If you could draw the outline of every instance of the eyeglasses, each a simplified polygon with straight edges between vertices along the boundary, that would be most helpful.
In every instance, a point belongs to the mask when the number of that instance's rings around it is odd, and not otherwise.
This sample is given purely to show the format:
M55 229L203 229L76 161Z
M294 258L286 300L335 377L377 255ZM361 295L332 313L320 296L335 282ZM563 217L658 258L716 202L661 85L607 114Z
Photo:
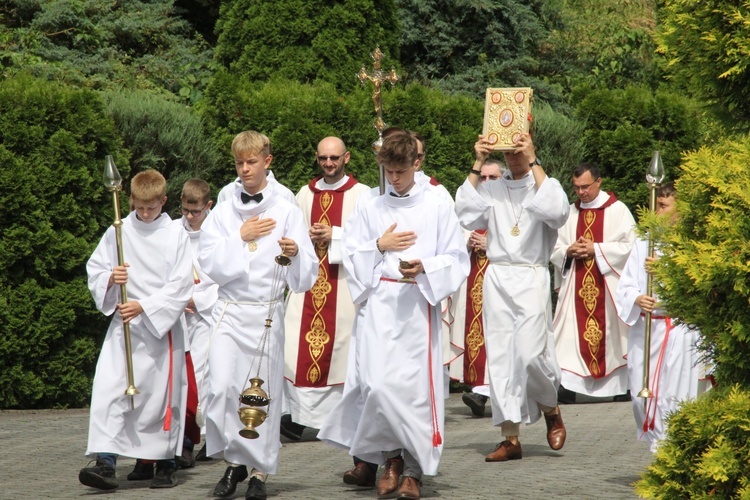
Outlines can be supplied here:
M574 185L573 188L575 192L587 191L589 189L594 185L598 183L600 179L598 179L593 182L585 185L582 185L578 186Z
M338 155L322 156L318 156L316 157L318 162L320 163L324 163L328 161L329 159L333 162L335 163L345 156L345 154L343 155Z
M199 217L206 208L207 204L204 207L198 210L190 210L183 207L181 210L182 215L185 216L191 215L194 217Z
M496 180L500 178L500 176L496 175L482 175L481 177L480 175L480 180L483 181L492 180Z

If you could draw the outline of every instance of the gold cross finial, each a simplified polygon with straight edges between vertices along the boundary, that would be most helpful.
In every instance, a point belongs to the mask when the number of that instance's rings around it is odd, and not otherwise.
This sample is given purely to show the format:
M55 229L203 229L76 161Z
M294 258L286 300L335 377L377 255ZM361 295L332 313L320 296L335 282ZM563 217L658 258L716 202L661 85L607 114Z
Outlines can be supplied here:
M385 82L395 85L399 78L394 68L385 75L381 69L381 60L384 55L377 46L375 50L371 55L373 62L373 70L370 74L363 65L357 76L363 86L368 81L372 82L374 86L372 97L377 118L376 117L375 127L380 135L385 127L382 117L382 98L381 94L382 84Z

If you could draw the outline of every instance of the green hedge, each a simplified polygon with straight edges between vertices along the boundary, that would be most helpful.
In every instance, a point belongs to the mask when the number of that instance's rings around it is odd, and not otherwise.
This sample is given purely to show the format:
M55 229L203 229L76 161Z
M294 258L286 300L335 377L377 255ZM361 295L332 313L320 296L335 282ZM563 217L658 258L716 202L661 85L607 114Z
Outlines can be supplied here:
M127 172L126 157L112 122L106 115L101 99L94 93L21 75L0 82L0 207L0 333L0 408L36 408L86 404L88 400L95 357L106 328L107 320L96 311L86 285L85 263L104 229L112 220L111 199L101 181L104 155L113 154L125 176Z
M279 78L264 84L254 84L238 80L227 72L221 72L207 90L203 110L207 126L227 158L222 173L211 181L215 184L225 183L235 176L231 161L230 144L235 134L245 129L256 129L271 137L274 155L273 169L277 178L295 192L319 172L314 160L315 149L319 140L328 135L342 136L352 154L350 169L361 182L375 187L379 181L371 145L377 138L370 87L345 94L340 93L330 84L318 82L309 86ZM386 123L419 132L426 140L425 172L437 178L452 194L465 179L467 170L473 161L473 146L482 130L484 97L449 96L419 84L410 84L383 91L383 112ZM571 120L540 101L535 106L533 128L538 151L551 175L564 179L581 159L584 152L582 140L584 122Z
M668 180L673 180L677 176L682 152L695 149L722 136L721 128L698 102L666 89L654 91L644 86L630 86L624 89L578 89L572 100L577 103L576 117L587 122L583 137L584 144L588 153L587 160L598 164L605 179L603 189L615 191L619 199L634 210L638 206L647 205L649 197L645 179L646 171L654 150L660 150Z

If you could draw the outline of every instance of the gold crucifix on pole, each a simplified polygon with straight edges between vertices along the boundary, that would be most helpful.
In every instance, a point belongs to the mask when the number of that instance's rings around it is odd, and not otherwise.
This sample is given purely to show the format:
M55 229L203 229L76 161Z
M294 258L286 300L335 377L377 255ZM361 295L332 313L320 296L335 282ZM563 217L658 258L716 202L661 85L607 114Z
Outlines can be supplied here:
M385 128L385 124L382 117L382 86L384 82L390 83L392 87L397 82L399 78L394 68L385 75L381 68L381 60L384 55L377 46L375 50L371 55L373 62L373 71L369 74L363 65L357 76L363 86L368 80L374 84L372 98L376 115L376 120L374 125L378 132L378 138L373 144L373 149L376 155L382 144L382 133ZM380 191L382 195L385 191L385 179L382 165L379 165Z

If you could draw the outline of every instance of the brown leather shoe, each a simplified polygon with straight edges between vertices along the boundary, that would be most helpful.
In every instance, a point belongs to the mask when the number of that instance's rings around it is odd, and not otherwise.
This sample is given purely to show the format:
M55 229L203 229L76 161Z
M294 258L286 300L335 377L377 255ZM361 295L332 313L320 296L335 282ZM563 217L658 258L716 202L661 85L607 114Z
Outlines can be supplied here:
M377 492L378 496L383 496L388 495L397 490L399 483L399 478L403 470L403 460L401 457L397 457L386 460L383 473L378 481L377 488Z
M562 448L566 439L566 430L561 415L559 406L557 408L557 413L554 415L544 415L547 429L547 440L550 447L554 450L558 450Z
M418 500L421 498L420 491L421 482L415 478L410 476L405 476L402 481L399 489L397 493L397 500Z
M522 450L520 442L515 444L505 439L503 442L499 443L494 451L485 457L485 462L497 462L521 459L522 457Z
M343 482L347 484L363 487L375 487L375 473L366 462L358 462L354 468L344 473L343 478Z

